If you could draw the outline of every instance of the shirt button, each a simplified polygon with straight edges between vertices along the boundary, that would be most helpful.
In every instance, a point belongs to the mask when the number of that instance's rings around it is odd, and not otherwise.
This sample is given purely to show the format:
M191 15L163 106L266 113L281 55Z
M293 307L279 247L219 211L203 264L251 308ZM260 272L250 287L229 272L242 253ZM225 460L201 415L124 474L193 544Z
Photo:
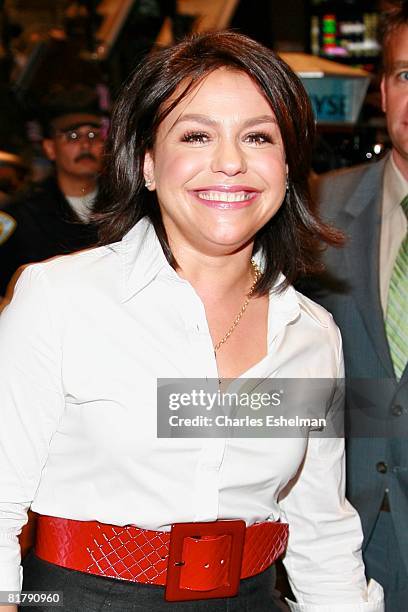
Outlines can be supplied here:
M387 472L388 468L387 464L384 462L379 462L376 464L376 468L379 473L383 473L383 474Z
M392 415L398 417L402 415L404 411L403 407L401 405L397 404L392 407Z

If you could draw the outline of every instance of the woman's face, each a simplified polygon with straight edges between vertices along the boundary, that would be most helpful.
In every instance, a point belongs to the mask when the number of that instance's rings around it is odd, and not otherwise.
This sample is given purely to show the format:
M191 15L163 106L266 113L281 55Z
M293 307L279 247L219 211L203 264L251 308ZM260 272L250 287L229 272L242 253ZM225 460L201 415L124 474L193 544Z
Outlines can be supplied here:
M285 195L286 173L285 154L281 136L274 113L256 85L246 73L221 68L211 73L187 96L179 103L160 125L153 150L146 155L144 169L145 178L153 181L148 189L156 190L164 224L170 245L176 258L181 249L192 249L208 255L223 255L235 252L252 241L257 231L274 215L281 205Z

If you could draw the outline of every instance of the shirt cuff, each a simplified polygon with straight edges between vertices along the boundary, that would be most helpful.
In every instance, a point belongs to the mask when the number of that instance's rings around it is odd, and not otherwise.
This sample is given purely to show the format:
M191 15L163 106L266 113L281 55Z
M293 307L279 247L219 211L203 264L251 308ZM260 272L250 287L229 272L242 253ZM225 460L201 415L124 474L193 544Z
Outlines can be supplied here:
M344 603L336 604L325 604L321 605L317 604L299 604L286 599L291 612L384 612L384 596L382 587L375 580L370 580L367 591L368 598L366 602L345 604Z

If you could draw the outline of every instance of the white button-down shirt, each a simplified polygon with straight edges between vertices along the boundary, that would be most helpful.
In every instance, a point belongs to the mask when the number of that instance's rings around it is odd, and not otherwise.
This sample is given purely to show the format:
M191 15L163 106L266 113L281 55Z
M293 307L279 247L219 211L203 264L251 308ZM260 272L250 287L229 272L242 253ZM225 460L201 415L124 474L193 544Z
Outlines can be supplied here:
M167 262L151 225L143 219L118 243L58 258L28 267L19 280L13 299L0 318L0 590L19 589L19 552L17 536L26 519L27 507L43 514L82 520L94 520L117 525L135 524L141 528L167 530L176 522L240 518L250 523L280 519L290 524L290 538L285 563L298 604L290 604L293 610L315 612L382 612L382 589L374 583L368 594L361 557L362 530L357 514L344 497L344 440L325 437L273 439L158 439L156 435L157 378L217 378L218 372L203 304L191 285L177 275ZM290 288L280 295L270 294L268 322L268 354L263 360L245 373L245 377L332 378L343 377L340 335L330 315L323 309Z

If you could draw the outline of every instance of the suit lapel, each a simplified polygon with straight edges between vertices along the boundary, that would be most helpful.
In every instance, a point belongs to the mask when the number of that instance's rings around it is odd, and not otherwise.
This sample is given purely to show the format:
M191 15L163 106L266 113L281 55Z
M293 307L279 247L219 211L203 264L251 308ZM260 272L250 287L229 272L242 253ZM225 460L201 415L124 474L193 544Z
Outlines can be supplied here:
M389 376L394 376L392 363L385 331L384 320L380 297L379 276L379 253L381 222L381 201L383 172L385 164L385 160L379 164L380 168L370 167L358 188L346 207L346 212L352 215L352 219L348 226L348 232L350 239L349 248L346 249L346 257L352 288L352 294L380 360Z

